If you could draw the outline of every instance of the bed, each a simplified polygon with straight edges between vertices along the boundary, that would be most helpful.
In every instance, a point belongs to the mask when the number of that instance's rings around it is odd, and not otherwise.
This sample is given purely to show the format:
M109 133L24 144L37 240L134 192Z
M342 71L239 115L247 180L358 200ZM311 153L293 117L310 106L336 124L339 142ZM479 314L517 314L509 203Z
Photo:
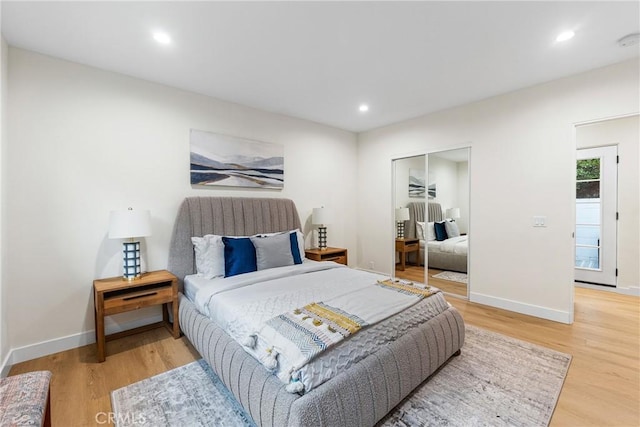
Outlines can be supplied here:
M437 241L420 239L420 250L418 256L421 264L424 264L424 250L426 245L428 254L428 264L429 268L467 273L468 243L468 236L465 235L441 241ZM407 233L407 237L412 238L419 238L418 227L417 222L425 222L425 217L428 218L428 222L444 221L443 211L441 205L435 202L423 203L412 202L407 205L409 212L409 219L406 225Z
M179 278L181 286L179 314L182 331L258 426L373 426L380 420L417 386L460 350L464 342L464 323L458 311L447 304L442 310L423 323L407 320L427 316L421 306L432 298L426 298L410 308L363 330L342 342L318 359L342 358L355 350L355 343L364 343L389 336L401 331L396 337L309 391L302 394L287 391L287 385L270 372L239 343L235 340L214 321L199 310L195 302L184 295L184 278L195 274L195 258L191 237L212 234L231 236L248 236L260 233L271 233L299 229L300 222L294 202L287 199L194 197L185 199L178 210L170 247L168 268ZM363 272L344 267L327 270L335 273L356 275Z

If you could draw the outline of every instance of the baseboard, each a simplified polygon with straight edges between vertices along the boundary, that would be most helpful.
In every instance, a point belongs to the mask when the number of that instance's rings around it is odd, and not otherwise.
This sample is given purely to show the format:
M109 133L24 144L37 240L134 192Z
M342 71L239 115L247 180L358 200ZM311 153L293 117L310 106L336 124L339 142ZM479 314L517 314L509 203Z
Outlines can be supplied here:
M95 343L95 329L84 332L41 342L17 348L12 348L9 352L3 364L1 373L3 377L7 375L12 365L37 358ZM162 314L152 315L119 324L115 323L107 324L105 334L111 334L116 333L135 328L141 326L162 321Z
M620 286L616 287L608 286L596 285L587 283L579 282L575 282L575 286L583 288L597 290L634 296L640 296L640 287L624 287Z
M8 375L10 370L12 366L9 362L11 355L11 351L9 351L4 360L2 363L0 370L0 378L4 378Z
M523 314L563 323L568 324L573 324L573 313L562 311L506 299L491 296L473 292L470 292L470 301L481 304L503 309Z

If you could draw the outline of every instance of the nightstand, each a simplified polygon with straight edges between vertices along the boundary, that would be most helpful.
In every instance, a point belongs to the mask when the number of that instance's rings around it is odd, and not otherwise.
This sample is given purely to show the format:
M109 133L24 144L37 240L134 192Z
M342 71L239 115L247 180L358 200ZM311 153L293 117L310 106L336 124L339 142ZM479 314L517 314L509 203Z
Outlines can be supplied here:
M347 265L348 261L347 253L347 249L339 248L328 247L324 250L317 248L309 249L305 250L305 254L306 258L316 261L333 261L337 263Z
M395 245L395 250L399 253L400 259L400 264L397 268L401 271L405 270L406 261L406 257L408 253L419 251L419 240L410 238L400 239L396 238Z
M103 362L105 358L105 341L116 339L162 326L166 326L175 338L180 338L178 307L178 280L173 274L166 270L144 273L140 279L129 281L121 277L93 280L95 312L95 332L97 348L97 357L99 362ZM105 336L104 317L156 305L162 305L163 321ZM173 323L169 323L169 306L170 302L172 305Z

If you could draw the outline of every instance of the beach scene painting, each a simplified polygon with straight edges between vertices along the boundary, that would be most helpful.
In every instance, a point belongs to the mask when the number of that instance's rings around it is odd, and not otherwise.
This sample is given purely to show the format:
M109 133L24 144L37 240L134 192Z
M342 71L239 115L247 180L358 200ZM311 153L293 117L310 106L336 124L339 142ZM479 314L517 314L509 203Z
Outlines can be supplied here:
M245 187L282 189L284 182L284 145L256 141L192 129L190 133L190 173L192 185Z

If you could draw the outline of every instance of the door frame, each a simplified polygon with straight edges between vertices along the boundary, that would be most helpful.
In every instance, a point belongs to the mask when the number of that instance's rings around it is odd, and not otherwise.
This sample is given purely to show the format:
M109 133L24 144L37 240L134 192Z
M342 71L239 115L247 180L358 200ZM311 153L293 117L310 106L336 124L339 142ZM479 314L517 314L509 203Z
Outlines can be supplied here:
M573 145L573 162L571 188L574 202L571 203L571 210L573 225L575 231L576 207L575 206L575 187L576 167L578 144L576 127L581 126L631 117L638 116L639 112L632 112L613 116L608 116L586 120L573 122L571 126ZM570 299L572 308L575 300L575 286L584 288L595 289L610 292L632 295L639 296L637 292L629 292L628 289L622 288L587 284L574 281L574 285L571 289ZM572 262L575 262L575 240L573 241L572 248L573 253ZM573 312L570 319L573 324ZM575 232L574 230L573 237L575 239Z
M574 281L582 283L587 283L602 286L617 287L617 252L618 226L616 217L618 210L618 177L617 164L618 146L614 144L580 148L576 148L576 159L584 157L578 154L587 150L611 150L611 153L602 153L601 159L609 160L601 162L600 173L600 198L601 202L600 219L599 268L595 269L576 267L574 262ZM574 239L574 255L576 250L577 244ZM577 237L577 221L575 227ZM601 282L614 282L612 284ZM580 274L575 270L581 270ZM590 156L587 158L596 158Z

